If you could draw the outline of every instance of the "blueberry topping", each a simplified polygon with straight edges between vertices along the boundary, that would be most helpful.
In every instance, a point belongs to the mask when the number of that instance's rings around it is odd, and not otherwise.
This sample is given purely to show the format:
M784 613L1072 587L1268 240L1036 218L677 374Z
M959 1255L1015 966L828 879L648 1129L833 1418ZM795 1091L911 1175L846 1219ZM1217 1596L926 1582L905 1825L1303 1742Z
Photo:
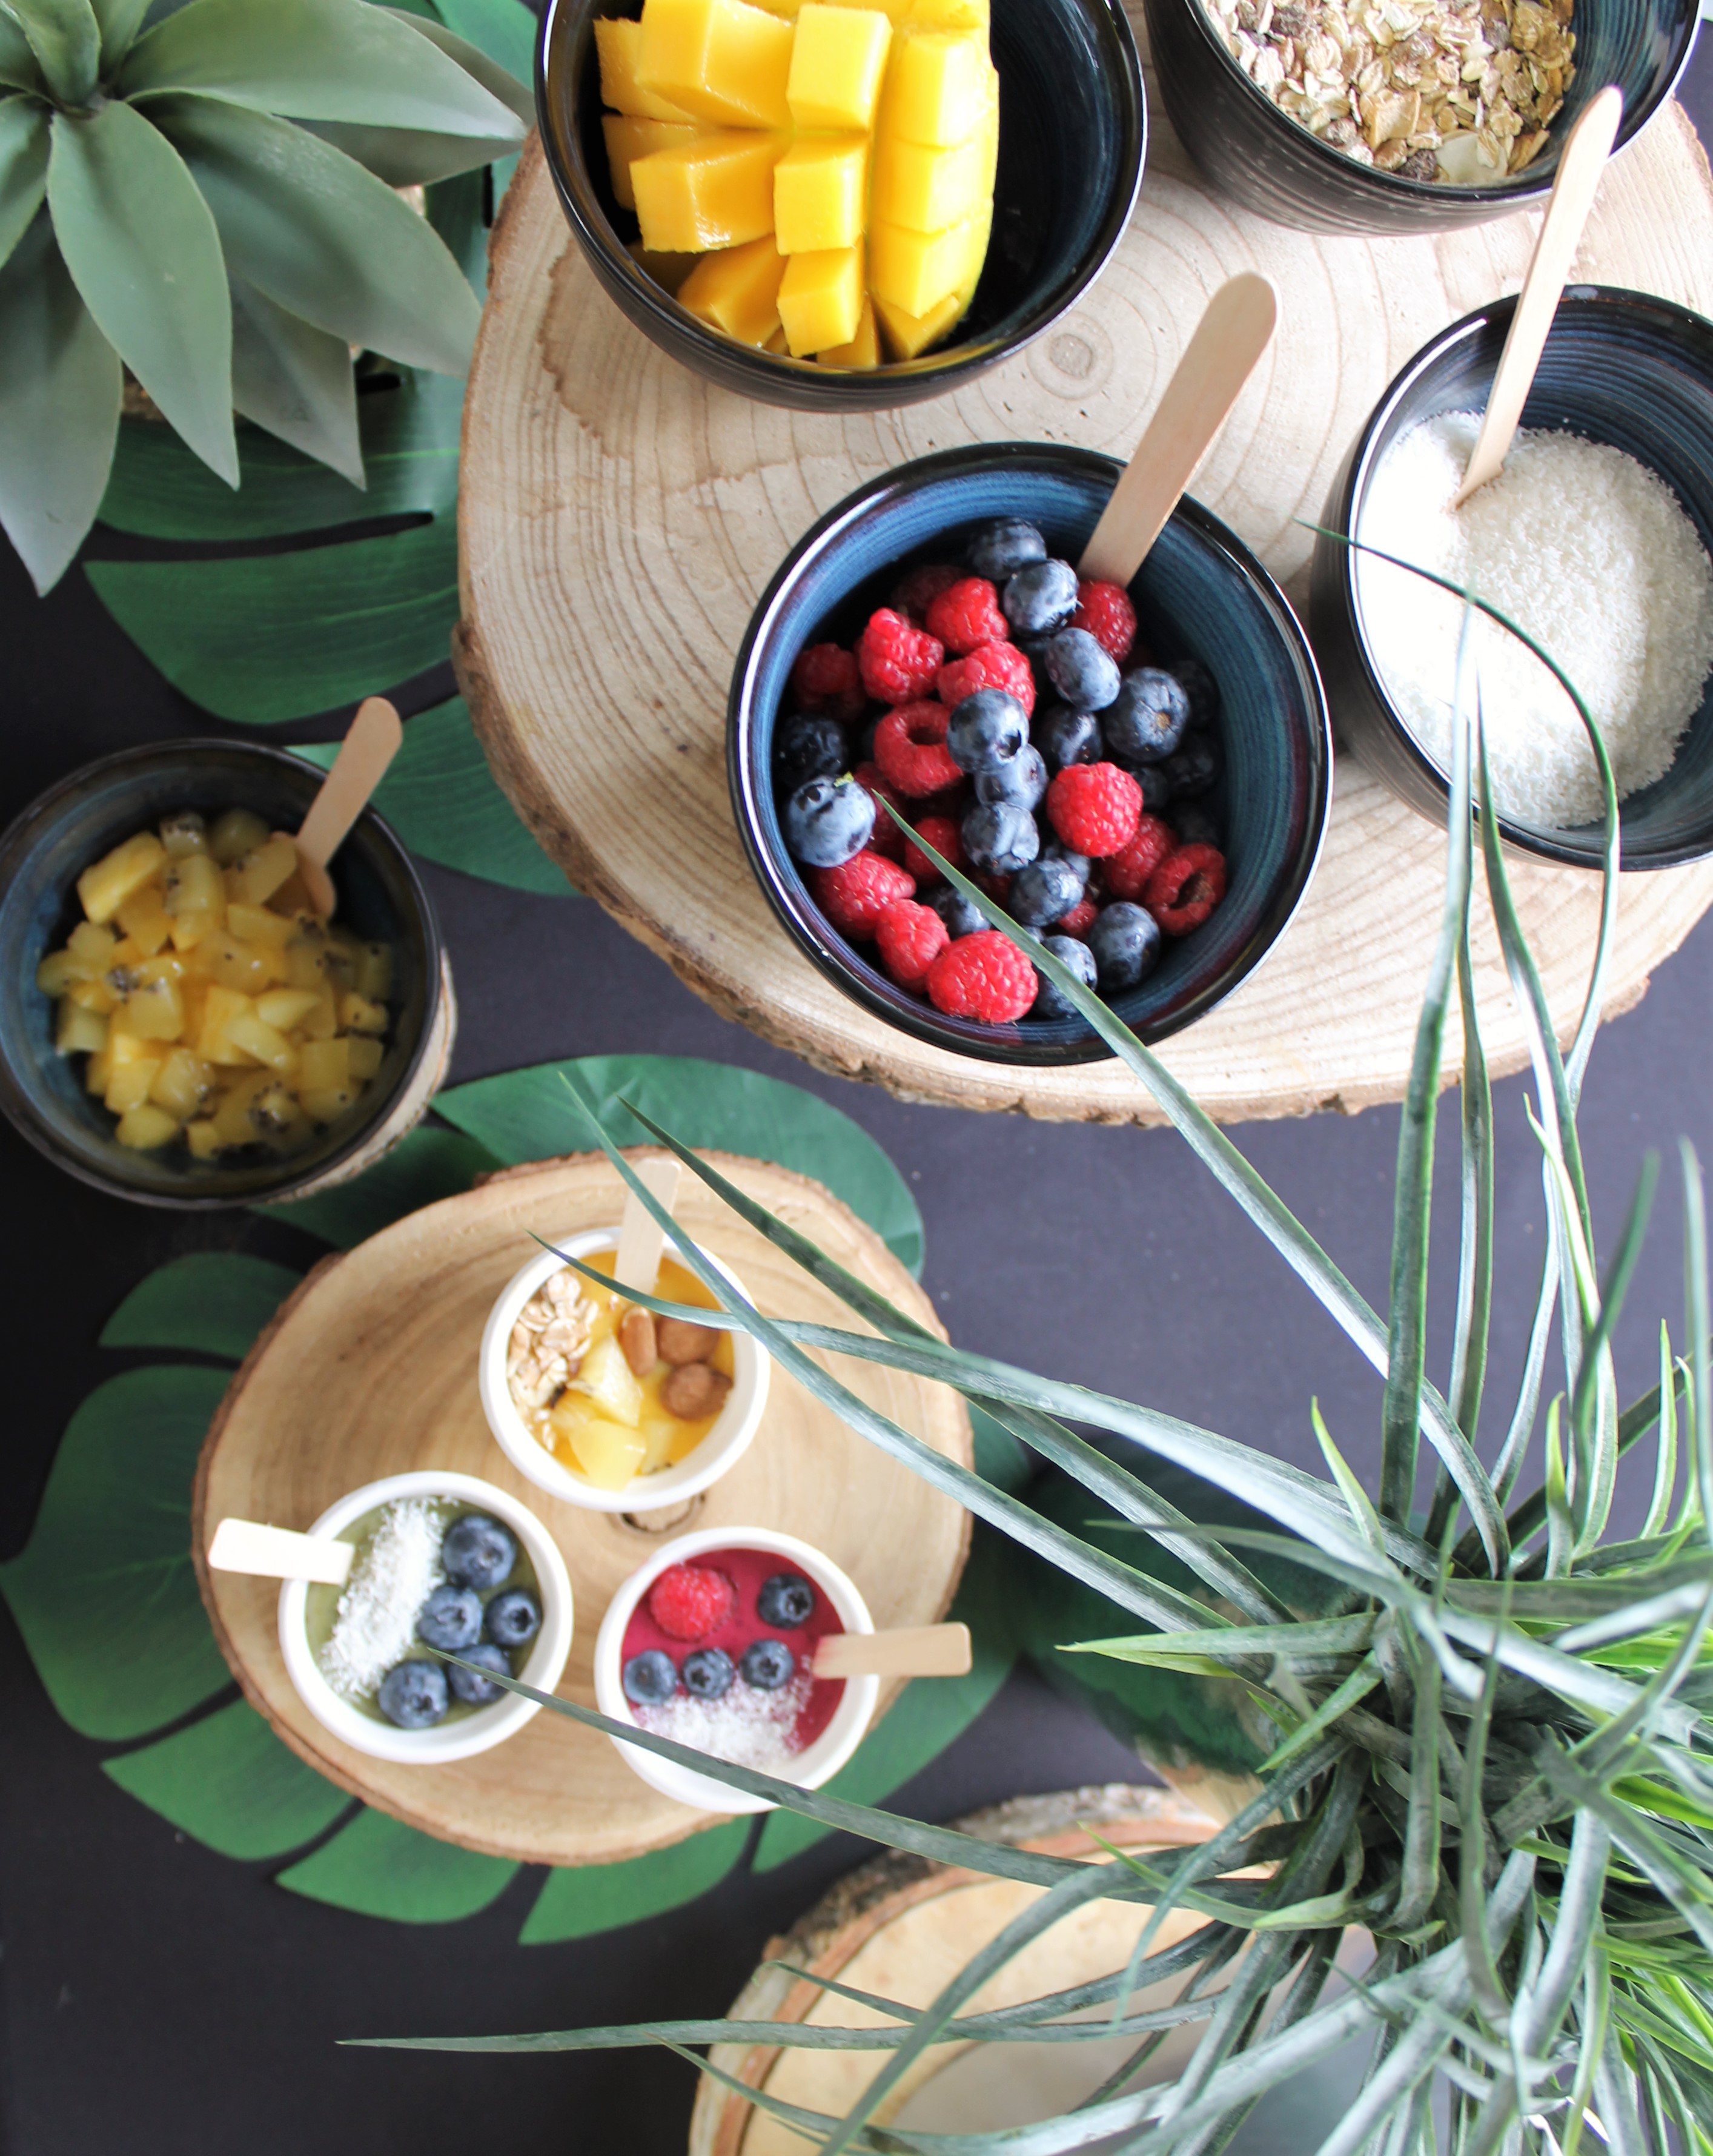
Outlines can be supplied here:
M440 1664L410 1659L397 1665L382 1679L378 1702L383 1715L398 1727L410 1731L434 1727L444 1719L450 1706L447 1678Z
M1053 636L1046 646L1043 661L1047 674L1066 703L1083 712L1100 711L1113 702L1119 690L1120 676L1117 663L1087 630L1067 627Z
M472 1512L456 1520L445 1538L440 1556L444 1570L454 1584L481 1591L500 1585L510 1574L517 1563L517 1546L511 1531L490 1516Z
M1037 929L1058 920L1081 900L1087 879L1079 876L1067 861L1062 860L1041 860L1024 868L1015 878L1006 903L1014 918L1022 926Z
M1160 815L1172 798L1174 788L1165 765L1126 763L1123 765L1135 778L1142 791L1144 811L1151 814Z
M1107 994L1134 987L1152 970L1159 957L1161 939L1160 932L1152 916L1139 905L1122 901L1103 907L1088 929L1087 940L1101 991Z
M685 1660L682 1674L686 1689L697 1697L710 1700L719 1699L729 1690L735 1676L734 1666L729 1655L717 1647L693 1650Z
M1122 677L1115 700L1103 716L1103 732L1114 754L1128 762L1147 763L1162 761L1177 748L1189 725L1190 701L1175 676L1159 669L1140 668Z
M1192 658L1175 662L1166 670L1175 678L1185 692L1190 704L1190 726L1193 730L1210 724L1217 713L1220 700L1218 688L1210 671L1202 663Z
M1198 732L1185 741L1181 747L1166 761L1163 767L1170 781L1175 798L1190 801L1209 790L1219 778L1224 760L1216 735Z
M491 1705L505 1695L505 1686L457 1663L447 1666L446 1676L453 1695L461 1702L474 1707ZM487 1641L471 1646L465 1654L465 1661L479 1665L479 1668L507 1676L512 1675L508 1658L501 1648Z
M1028 718L1021 703L1006 691L990 688L978 690L961 701L951 712L945 746L954 762L965 772L972 774L993 769L1014 757L1029 740Z
M472 1589L445 1584L432 1591L417 1619L416 1631L430 1647L455 1652L474 1645L481 1636L483 1614L481 1599Z
M848 767L848 750L844 731L836 720L825 716L798 713L783 721L774 736L774 758L776 781L782 791L790 794L807 781L818 777L836 778Z
M1043 860L1059 860L1067 863L1076 875L1080 886L1086 886L1091 872L1090 859L1070 850L1063 840L1055 837L1044 844L1042 856Z
M763 1637L755 1640L744 1650L739 1666L743 1680L754 1688L769 1691L779 1689L790 1681L796 1667L795 1658L784 1641Z
M985 872L1006 874L1022 869L1037 857L1040 844L1039 830L1032 813L1020 804L1003 801L991 804L978 803L966 814L959 830L965 856L975 869Z
M1078 605L1077 576L1071 566L1061 560L1037 561L1009 578L1000 598L1002 610L1018 639L1047 637L1067 624Z
M1088 945L1077 938L1062 936L1050 936L1043 939L1042 947L1062 963L1092 989L1096 986L1097 973L1095 959ZM1040 1019L1059 1019L1076 1015L1074 1008L1057 986L1042 973L1038 993L1028 1015Z
M801 1575L783 1572L771 1576L763 1585L757 1596L757 1614L764 1624L785 1629L797 1628L807 1621L815 1609L815 1594L812 1584Z
M489 1640L508 1650L525 1645L534 1638L541 1627L542 1612L536 1597L523 1589L512 1589L494 1597L486 1606L484 1626Z
M1207 844L1223 850L1224 840L1221 826L1199 806L1190 803L1173 811L1172 825L1181 847L1195 844Z
M976 773L974 788L978 803L989 805L1000 802L1009 802L1032 811L1045 796L1048 783L1048 771L1039 749L1026 742L1015 757L995 768Z
M1032 731L1051 767L1056 771L1076 764L1101 761L1104 752L1100 721L1091 712L1074 710L1066 705L1054 705L1038 716Z
M1001 519L978 529L970 545L966 558L970 572L1000 585L1028 564L1046 560L1046 542L1037 528L1022 519Z
M928 902L941 917L952 940L985 929L990 924L973 901L955 888L947 886L929 895Z
M621 1674L622 1688L627 1699L638 1705L659 1704L672 1697L678 1687L678 1672L670 1656L661 1650L646 1650L625 1661Z
M824 776L807 780L791 794L785 805L783 819L787 848L799 861L814 867L837 867L862 851L872 833L877 812L872 797L853 779L837 780Z

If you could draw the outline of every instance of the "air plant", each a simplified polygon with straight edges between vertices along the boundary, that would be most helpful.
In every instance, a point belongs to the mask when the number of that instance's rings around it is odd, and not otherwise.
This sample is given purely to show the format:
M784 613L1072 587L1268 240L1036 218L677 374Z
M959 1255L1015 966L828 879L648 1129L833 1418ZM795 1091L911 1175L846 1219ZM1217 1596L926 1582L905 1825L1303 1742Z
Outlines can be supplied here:
M1602 1276L1576 1122L1613 921L1618 827L1610 763L1583 709L1606 788L1606 901L1585 1009L1564 1056L1511 898L1493 819L1474 809L1468 725L1457 726L1444 911L1419 1023L1400 1137L1389 1314L1382 1319L1166 1070L1078 979L1030 939L1028 953L1151 1091L1184 1138L1385 1378L1378 1490L1365 1490L1315 1413L1325 1479L1176 1418L943 1344L638 1114L638 1119L751 1224L844 1301L852 1329L768 1319L692 1249L686 1259L724 1307L722 1318L635 1295L655 1311L745 1331L856 1430L1008 1536L1109 1599L1126 1630L1069 1649L1237 1681L1273 1732L1254 1799L1201 1846L1089 1863L990 1844L724 1763L565 1702L534 1694L544 1707L844 1831L1044 1891L924 2008L862 1996L891 2020L850 2028L713 2020L418 2043L422 2048L532 2051L628 2045L813 2046L880 2054L879 2069L843 2118L809 2111L735 2081L718 2054L696 2063L820 2148L946 2156L1055 2156L1098 2143L1137 2156L1216 2156L1268 2092L1359 2036L1371 2041L1361 2093L1328 2128L1319 2156L1574 2153L1592 2136L1623 2156L1713 2150L1713 1388L1710 1388L1707 1246L1700 1173L1685 1147L1688 1358L1661 1328L1658 1386L1620 1413L1610 1343L1646 1229L1658 1167L1650 1158ZM1550 1228L1523 1380L1490 1465L1478 1451L1493 1284L1492 1105L1472 987L1470 901L1475 832L1511 986L1530 1026L1537 1145ZM1197 1595L1168 1587L939 1455L853 1394L816 1358L831 1352L947 1383L1196 1575ZM957 2135L882 2124L889 2093L928 2046L954 2041L1073 2042L1128 2035L1129 2059L1078 2107L1043 2123ZM1426 1375L1425 1317L1436 1096L1453 986L1464 1023L1460 1255L1454 1356L1443 1393ZM1099 1981L977 2015L970 2003L999 1968L1079 1905L1100 1897L1150 1906L1128 1968ZM1170 1462L1245 1499L1278 1528L1211 1529L1172 1507L1076 1426ZM1653 1494L1638 1533L1609 1530L1619 1459L1652 1444ZM1175 2082L1136 2086L1168 2031L1196 2024L1200 2041ZM1275 1558L1319 1573L1328 1592L1313 1613L1287 1606ZM1352 1983L1334 1964L1348 1928L1372 1936L1372 1964ZM633 1192L666 1217L589 1113L589 1127ZM1541 1415L1556 1307L1564 1383ZM1527 1496L1516 1491L1538 1429L1545 1478ZM1175 1979L1172 2004L1131 2012L1134 1992ZM963 876L949 877L1006 933L1020 932ZM1413 1509L1424 1441L1436 1469L1425 1515ZM1160 1943L1172 1909L1204 1919L1186 1939Z
M514 150L530 115L527 95L506 72L427 15L340 0L0 0L0 520L41 591L61 576L98 511L117 438L126 369L201 460L234 487L239 477L234 411L361 485L352 348L453 375L466 371L480 305L448 248L396 188L466 172Z

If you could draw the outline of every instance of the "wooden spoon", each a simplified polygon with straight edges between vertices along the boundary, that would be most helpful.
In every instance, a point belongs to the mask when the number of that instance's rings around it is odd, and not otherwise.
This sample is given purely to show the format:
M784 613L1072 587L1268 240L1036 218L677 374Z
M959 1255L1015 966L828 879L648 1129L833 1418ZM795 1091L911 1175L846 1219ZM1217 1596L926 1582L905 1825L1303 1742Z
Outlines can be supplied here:
M972 1645L969 1627L959 1621L867 1633L854 1632L826 1635L816 1645L811 1671L816 1679L837 1679L872 1674L884 1676L949 1676L966 1674L972 1666Z
M614 1266L614 1277L625 1286L645 1294L652 1294L656 1286L666 1232L647 1211L635 1194L627 1190ZM682 1163L676 1158L651 1160L637 1164L636 1173L659 1204L669 1213L673 1211L682 1170Z
M1622 90L1613 84L1596 95L1564 140L1554 184L1510 322L1478 439L1453 506L1458 509L1481 487L1500 473L1512 441L1620 122L1623 104Z
M1086 547L1078 569L1080 578L1129 585L1222 428L1252 370L1272 339L1278 305L1273 285L1258 274L1244 273L1230 280L1214 295L1176 367Z
M370 697L360 706L341 747L295 838L300 872L314 911L324 918L332 916L337 901L327 865L358 819L403 742L402 725L394 706L385 698Z
M285 1579L301 1579L342 1586L347 1578L356 1552L353 1544L229 1517L219 1521L208 1550L208 1563L214 1569Z

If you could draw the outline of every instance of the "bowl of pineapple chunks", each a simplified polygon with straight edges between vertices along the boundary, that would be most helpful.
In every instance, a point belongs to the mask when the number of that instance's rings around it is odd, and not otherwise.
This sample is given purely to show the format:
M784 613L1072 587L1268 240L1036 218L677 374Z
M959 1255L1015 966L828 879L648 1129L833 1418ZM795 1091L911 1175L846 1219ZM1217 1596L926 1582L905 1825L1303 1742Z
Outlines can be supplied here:
M0 839L0 1108L56 1164L111 1194L162 1206L207 1208L305 1195L354 1175L419 1121L444 1072L456 1019L432 908L401 844L373 809L364 812L332 864L337 906L325 921L311 908L291 840L324 775L307 762L269 747L219 741L183 741L129 750L82 768L34 802Z

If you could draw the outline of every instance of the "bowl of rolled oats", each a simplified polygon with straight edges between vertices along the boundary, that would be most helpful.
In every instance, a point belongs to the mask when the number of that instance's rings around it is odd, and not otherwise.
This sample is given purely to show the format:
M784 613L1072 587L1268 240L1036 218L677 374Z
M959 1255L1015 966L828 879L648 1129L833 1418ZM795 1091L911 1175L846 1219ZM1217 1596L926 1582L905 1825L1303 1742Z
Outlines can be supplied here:
M1423 232L1478 223L1528 206L1550 192L1561 140L1582 109L1605 85L1618 84L1625 99L1618 146L1632 139L1669 97L1690 55L1696 28L1696 0L1145 0L1155 69L1173 127L1213 185L1262 215L1295 228L1345 234Z

